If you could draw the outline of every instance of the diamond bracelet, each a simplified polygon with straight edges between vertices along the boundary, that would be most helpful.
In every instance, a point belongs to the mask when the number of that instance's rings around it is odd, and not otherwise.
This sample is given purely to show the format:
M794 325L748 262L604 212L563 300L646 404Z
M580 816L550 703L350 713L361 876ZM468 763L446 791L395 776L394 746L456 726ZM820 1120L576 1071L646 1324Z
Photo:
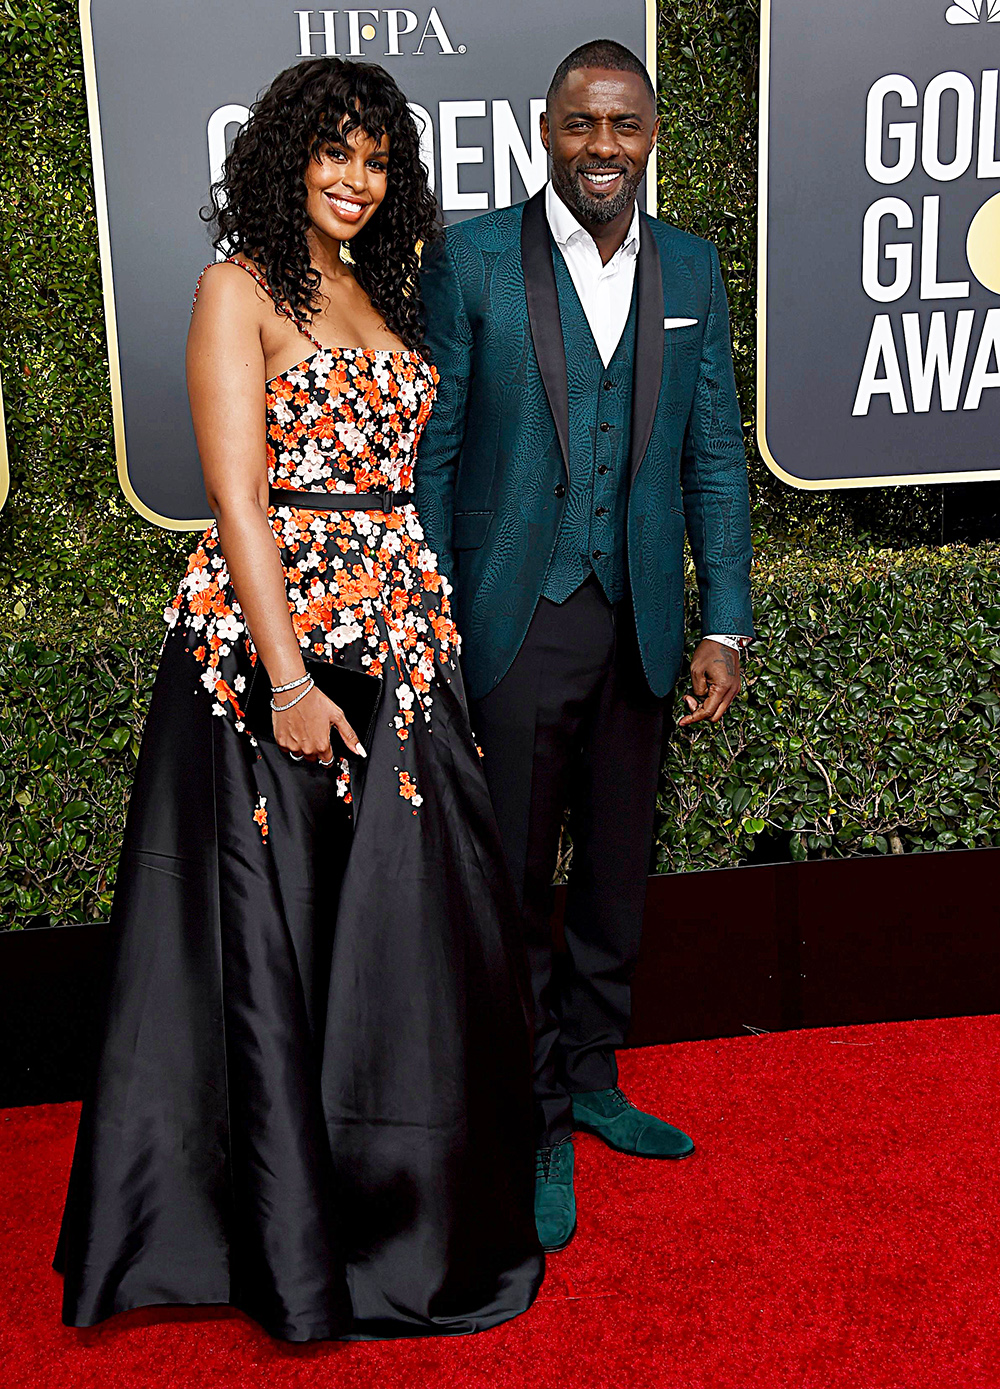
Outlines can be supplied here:
M303 676L287 684L276 686L272 686L272 695L290 691L300 687L306 683L310 678L309 674L304 672Z
M311 677L307 677L308 683L301 693L296 695L292 700L284 705L277 705L274 701L273 696L270 702L270 707L275 712L283 712L290 709L307 696L313 687L314 683Z

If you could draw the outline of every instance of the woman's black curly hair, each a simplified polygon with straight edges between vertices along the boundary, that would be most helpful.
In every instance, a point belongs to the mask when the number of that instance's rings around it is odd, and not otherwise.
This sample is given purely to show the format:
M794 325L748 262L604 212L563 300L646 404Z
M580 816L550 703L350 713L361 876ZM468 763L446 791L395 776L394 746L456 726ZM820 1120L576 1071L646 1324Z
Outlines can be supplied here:
M215 246L253 261L275 294L299 319L307 322L319 307L320 274L311 264L306 235L309 226L304 179L309 160L359 127L377 143L388 134L389 156L385 199L369 222L349 242L356 278L389 329L414 349L422 340L422 310L418 287L419 247L440 233L437 209L420 156L418 127L401 90L385 70L377 65L319 56L282 71L253 106L250 119L237 136L224 165L221 179L211 188L213 204L201 214L216 227Z

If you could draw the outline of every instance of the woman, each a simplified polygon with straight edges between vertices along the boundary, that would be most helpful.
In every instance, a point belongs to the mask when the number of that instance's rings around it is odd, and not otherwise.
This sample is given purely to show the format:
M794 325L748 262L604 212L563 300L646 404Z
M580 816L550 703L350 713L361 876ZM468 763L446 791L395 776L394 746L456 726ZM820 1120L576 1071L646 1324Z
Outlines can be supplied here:
M529 1306L543 1271L532 1219L533 1165L528 1038L502 853L465 707L446 584L425 544L410 493L417 442L433 402L436 374L420 354L417 245L435 234L435 210L419 158L417 131L402 94L381 67L315 58L280 75L234 143L216 198L217 241L231 256L203 274L188 344L189 395L214 523L200 541L173 604L131 802L113 912L120 938L96 1090L84 1109L56 1264L66 1273L64 1320L83 1326L139 1304L232 1303L287 1340L460 1333L495 1325ZM364 691L354 727L332 690Z

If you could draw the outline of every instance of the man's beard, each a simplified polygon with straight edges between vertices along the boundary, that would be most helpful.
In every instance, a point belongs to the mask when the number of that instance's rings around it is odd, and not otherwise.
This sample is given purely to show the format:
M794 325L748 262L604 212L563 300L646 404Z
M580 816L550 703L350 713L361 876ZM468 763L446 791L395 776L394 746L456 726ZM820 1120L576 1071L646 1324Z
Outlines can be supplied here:
M611 222L628 209L633 202L645 173L641 169L631 176L621 165L591 166L588 172L621 172L623 181L617 193L612 196L603 199L590 196L584 192L576 173L567 171L565 167L553 164L552 178L555 189L581 222L602 224Z

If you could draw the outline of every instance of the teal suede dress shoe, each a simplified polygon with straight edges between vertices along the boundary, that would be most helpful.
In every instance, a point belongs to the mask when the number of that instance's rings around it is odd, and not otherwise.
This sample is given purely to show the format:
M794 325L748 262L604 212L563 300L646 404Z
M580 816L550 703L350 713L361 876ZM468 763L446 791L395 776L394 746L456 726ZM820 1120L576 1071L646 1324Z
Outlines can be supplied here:
M554 1146L538 1148L536 1156L535 1217L539 1240L546 1253L557 1252L567 1246L576 1232L576 1206L574 1188L574 1149L572 1139L568 1139Z
M595 1134L616 1151L644 1157L682 1159L694 1151L694 1142L679 1129L634 1107L618 1087L571 1095L574 1122L576 1129Z

